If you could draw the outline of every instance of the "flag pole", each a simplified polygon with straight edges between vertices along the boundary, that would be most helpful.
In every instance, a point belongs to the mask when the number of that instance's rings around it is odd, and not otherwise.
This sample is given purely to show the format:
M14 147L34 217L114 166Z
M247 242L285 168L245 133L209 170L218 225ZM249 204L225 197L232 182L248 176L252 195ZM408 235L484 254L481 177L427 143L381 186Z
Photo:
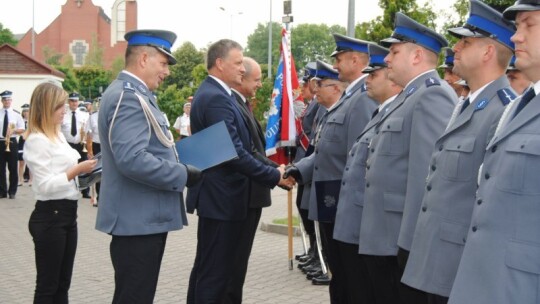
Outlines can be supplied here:
M289 270L293 270L293 226L292 203L292 187L288 192L288 246ZM289 23L293 22L292 11L292 0L285 0L283 4L284 4L284 15L282 20L285 26L287 33L289 32ZM287 147L287 162L290 166L292 164L292 160L291 156L292 152L292 147ZM292 63L288 67L288 75L291 75ZM292 106L293 100L289 100L291 108ZM290 45L288 45L289 49L286 53L290 52Z

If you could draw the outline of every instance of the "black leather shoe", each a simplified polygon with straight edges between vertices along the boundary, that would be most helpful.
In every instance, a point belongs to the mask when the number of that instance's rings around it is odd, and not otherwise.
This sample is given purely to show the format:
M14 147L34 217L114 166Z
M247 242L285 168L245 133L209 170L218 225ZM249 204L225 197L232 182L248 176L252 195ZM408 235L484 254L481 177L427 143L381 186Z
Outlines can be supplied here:
M83 194L82 197L86 199L90 199L91 197L91 196L87 194Z
M5 198L8 196L5 194L1 195L0 194L0 198Z
M312 280L313 278L320 277L323 273L322 274L322 269L320 269L314 272L310 272L306 274L306 279L308 280Z
M9 199L15 199L16 195L15 197L15 194L9 194Z
M308 266L312 264L316 261L318 260L313 258L311 259L310 259L303 263L298 263L298 267L299 269L303 269L303 268Z
M299 261L303 258L306 257L306 258L310 256L307 254L302 254L300 255L295 255L295 260Z
M312 280L312 284L315 285L329 285L331 280L328 276L327 274L322 274L321 276L313 278Z
M318 261L317 261L312 264L303 268L302 269L302 273L303 271L306 275L308 272L312 272L316 270L321 268L320 262Z

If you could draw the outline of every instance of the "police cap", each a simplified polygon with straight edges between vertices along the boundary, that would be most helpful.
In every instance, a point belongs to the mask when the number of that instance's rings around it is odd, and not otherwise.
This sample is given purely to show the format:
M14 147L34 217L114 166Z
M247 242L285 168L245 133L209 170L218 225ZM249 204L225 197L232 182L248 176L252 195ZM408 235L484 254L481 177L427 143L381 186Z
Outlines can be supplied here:
M448 29L449 33L459 38L465 37L469 37L492 38L501 43L512 50L514 49L514 44L510 39L514 34L516 29L514 23L503 18L502 14L488 5L478 0L470 0L470 8L469 17L464 25L460 27Z
M397 43L410 42L421 46L438 54L442 48L448 46L448 42L444 37L433 30L421 24L400 12L397 12L395 16L395 26L391 37L382 40L381 43L383 46L388 47L392 44Z
M361 40L335 33L333 34L336 45L334 52L329 56L334 57L338 54L344 52L354 51L368 54L368 45L372 43Z
M444 48L445 55L445 59L443 64L438 67L440 68L453 68L454 64L454 51L450 48L446 47L448 48Z
M368 47L369 55L369 63L367 67L362 70L363 73L370 73L376 70L383 68L387 66L386 61L385 63L384 58L388 55L389 51L388 49L378 45L374 44L370 44Z
M76 92L72 92L71 94L70 92L68 99L73 100L77 100L78 102L79 98L79 94Z
M12 92L8 90L3 91L1 94L0 92L0 97L3 99L8 99L12 97Z
M316 65L316 73L314 79L334 79L338 80L338 75L339 75L338 71L334 69L331 65L320 60L317 60Z
M171 52L171 48L177 38L176 34L170 31L160 30L135 30L129 32L125 34L124 38L128 42L128 46L150 46L154 47L167 56L169 65L176 64L176 60Z
M540 10L540 0L517 0L514 5L507 8L503 13L504 18L508 19L509 20L515 20L516 16L518 12L527 11L535 11Z

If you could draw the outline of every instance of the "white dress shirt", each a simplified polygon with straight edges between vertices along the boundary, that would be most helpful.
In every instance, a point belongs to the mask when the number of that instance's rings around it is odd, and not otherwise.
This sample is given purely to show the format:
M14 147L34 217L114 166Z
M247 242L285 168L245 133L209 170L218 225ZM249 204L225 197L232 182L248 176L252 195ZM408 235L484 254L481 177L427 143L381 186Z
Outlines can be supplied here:
M76 128L77 132L75 136L71 136L71 132L72 110L68 109L66 112L61 128L62 133L69 143L76 144L81 143L81 128L83 128L83 131L86 130L86 125L88 121L89 116L87 112L84 112L78 109L75 110L76 124L77 124Z
M180 135L186 136L190 136L188 128L190 124L190 119L188 115L184 113L185 114L183 114L177 118L173 127L177 130L178 130Z
M32 188L34 192L36 200L44 201L48 200L65 199L76 200L80 198L80 194L76 183L76 179L69 181L67 177L66 171L70 168L77 164L80 154L68 144L62 133L59 133L57 141L53 142L42 133L31 133L25 141L23 157L32 173L33 181Z
M15 124L15 129L12 131L18 130L25 130L25 124L23 119L21 115L10 108L7 109L3 108L0 111L0 138L4 139L3 138L2 133L3 135L3 128L5 113L6 109L8 113L8 124ZM14 132L12 132L11 137L11 138L15 138L19 135Z
M92 142L99 144L100 144L100 141L98 129L98 112L93 112L89 117L87 125L86 123L86 128L85 132L92 135L91 136Z

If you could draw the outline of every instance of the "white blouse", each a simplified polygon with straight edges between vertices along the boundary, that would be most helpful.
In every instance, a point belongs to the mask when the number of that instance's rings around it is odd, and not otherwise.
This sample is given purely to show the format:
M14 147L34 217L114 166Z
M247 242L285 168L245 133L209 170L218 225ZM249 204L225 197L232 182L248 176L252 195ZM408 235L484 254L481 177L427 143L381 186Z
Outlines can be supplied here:
M76 179L68 181L66 171L73 166L77 164L80 157L79 153L69 146L63 134L59 132L57 142L53 142L43 134L39 133L31 133L25 141L23 157L32 173L33 181L32 189L34 190L36 200L46 200L65 199L76 200L80 198L80 194L76 183Z

